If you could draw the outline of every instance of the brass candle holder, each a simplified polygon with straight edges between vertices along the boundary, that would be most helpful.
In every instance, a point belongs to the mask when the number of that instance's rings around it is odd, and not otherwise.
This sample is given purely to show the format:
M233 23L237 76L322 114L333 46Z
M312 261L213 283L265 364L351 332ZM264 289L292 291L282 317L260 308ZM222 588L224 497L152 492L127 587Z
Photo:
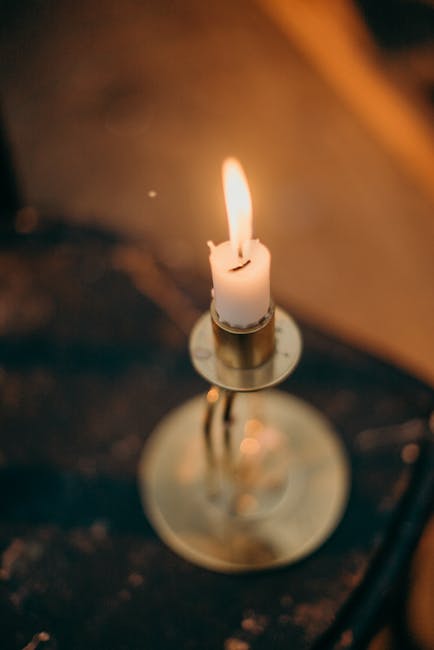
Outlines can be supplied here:
M346 503L349 489L349 466L339 438L328 421L312 406L282 391L266 390L282 382L295 368L301 355L302 343L300 332L293 319L281 309L272 307L264 319L254 327L240 330L221 322L212 303L211 309L198 320L191 333L190 354L194 368L212 385L205 399L196 397L169 413L157 426L145 447L139 470L139 481L144 507L155 529L170 548L186 559L202 567L225 573L248 572L286 565L298 560L317 549L332 532L340 520Z

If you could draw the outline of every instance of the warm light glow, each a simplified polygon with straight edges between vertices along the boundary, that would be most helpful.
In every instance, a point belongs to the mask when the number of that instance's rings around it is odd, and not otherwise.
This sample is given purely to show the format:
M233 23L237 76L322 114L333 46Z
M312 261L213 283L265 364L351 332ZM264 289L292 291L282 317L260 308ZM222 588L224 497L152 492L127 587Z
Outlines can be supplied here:
M211 387L208 392L207 395L207 400L209 404L213 404L217 402L219 398L219 392L217 388L215 387Z
M244 428L244 432L245 436L250 437L256 437L262 432L264 428L264 424L257 418L253 418L246 421Z
M227 158L224 162L222 168L223 184L225 200L229 226L229 232L231 244L234 254L241 258L248 256L250 241L252 238L252 206L249 188L246 176L239 162L234 158Z
M240 446L240 450L242 454L249 455L256 455L260 450L260 445L259 441L255 438L249 437L245 437L241 442Z

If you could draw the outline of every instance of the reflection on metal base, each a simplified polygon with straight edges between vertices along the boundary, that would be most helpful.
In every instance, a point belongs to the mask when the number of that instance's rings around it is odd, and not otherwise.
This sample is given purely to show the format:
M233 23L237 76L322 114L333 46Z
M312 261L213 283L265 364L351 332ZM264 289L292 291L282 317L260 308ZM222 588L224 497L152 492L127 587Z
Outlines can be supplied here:
M270 432L278 432L280 440L276 456L280 459L285 458L286 465L268 473L268 484L250 487L245 494L245 485L236 471L231 480L223 475L212 475L207 465L201 426L205 407L204 398L196 397L168 414L156 428L144 450L139 471L139 481L144 506L156 530L169 547L186 559L202 567L225 573L242 573L287 565L311 553L323 543L336 527L341 518L347 500L349 488L349 466L340 441L327 420L315 409L299 399L282 392L273 390L255 394L237 395L237 414L244 418L252 406L246 401L259 394L264 419L267 423L267 440L274 439ZM260 477L267 477L261 468ZM250 448L244 444L246 453Z

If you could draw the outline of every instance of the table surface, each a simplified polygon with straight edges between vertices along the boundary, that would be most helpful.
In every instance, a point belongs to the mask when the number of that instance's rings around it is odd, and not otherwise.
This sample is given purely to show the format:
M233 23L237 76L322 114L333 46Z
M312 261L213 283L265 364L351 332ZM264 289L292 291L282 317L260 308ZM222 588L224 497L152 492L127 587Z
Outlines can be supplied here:
M380 604L397 577L419 533L429 503L433 445L428 422L434 407L434 391L405 373L306 326L302 326L305 346L301 364L282 388L318 407L336 425L351 460L352 486L348 510L334 535L312 556L287 569L250 576L223 576L199 569L178 558L161 543L146 520L139 498L135 474L142 446L153 427L168 410L207 388L189 364L186 333L204 307L205 279L188 271L175 277L145 249L87 230L54 226L27 236L13 237L1 247L0 372L0 542L1 560L0 593L1 647L5 650L42 647L52 650L174 648L240 650L270 648L352 647L370 632Z

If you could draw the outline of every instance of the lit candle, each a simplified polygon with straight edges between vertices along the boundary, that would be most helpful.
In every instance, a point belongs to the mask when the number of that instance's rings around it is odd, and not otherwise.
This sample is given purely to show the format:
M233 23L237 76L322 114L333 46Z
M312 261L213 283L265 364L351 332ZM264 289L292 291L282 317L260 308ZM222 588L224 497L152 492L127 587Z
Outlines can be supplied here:
M224 161L222 170L224 191L229 227L230 240L215 246L212 242L208 242L210 249L210 261L213 284L213 294L216 310L220 320L230 326L243 329L255 325L267 315L270 307L270 252L258 239L252 239L252 207L248 183L240 163L232 157Z

